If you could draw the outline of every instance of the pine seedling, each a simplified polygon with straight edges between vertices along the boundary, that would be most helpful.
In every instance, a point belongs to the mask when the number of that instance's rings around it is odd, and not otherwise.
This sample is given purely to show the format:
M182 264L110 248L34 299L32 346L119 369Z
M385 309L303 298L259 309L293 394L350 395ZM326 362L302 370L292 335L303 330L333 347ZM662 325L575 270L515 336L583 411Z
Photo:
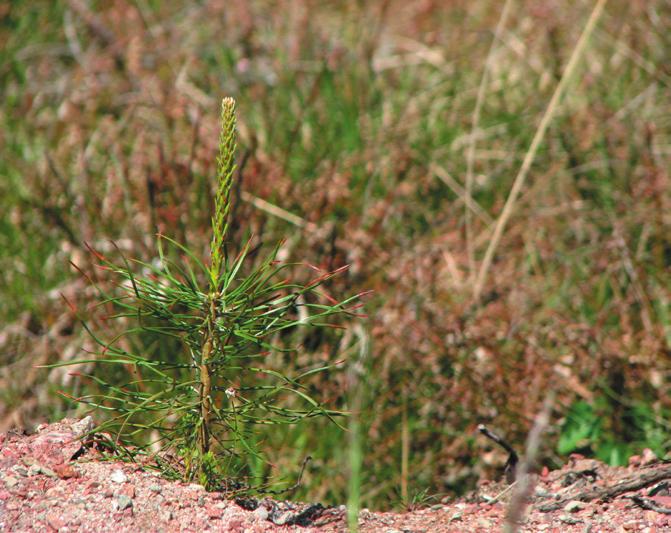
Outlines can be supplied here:
M111 318L120 320L125 329L108 341L83 323L101 350L83 359L53 366L84 364L95 369L83 378L88 382L88 393L75 399L109 415L95 431L113 434L118 442L131 440L139 445L139 452L160 449L155 456L165 468L189 481L196 479L212 490L241 486L234 479L258 453L255 427L272 424L291 424L307 418L325 416L332 419L341 413L326 409L308 394L303 382L316 373L329 370L330 366L311 367L294 376L264 364L269 354L281 352L295 354L299 348L285 345L292 332L308 327L328 327L332 316L353 313L358 295L339 302L322 293L320 286L344 269L323 273L305 285L292 282L283 277L290 266L276 261L279 244L262 260L255 263L248 257L249 243L234 258L227 254L231 191L235 173L236 119L234 99L226 98L222 104L216 190L209 260L201 260L185 246L165 236L158 236L158 259L151 263L124 259L118 264L93 251L103 268L116 280L115 290L108 294L99 287L102 303L116 309ZM166 458L177 455L178 462Z

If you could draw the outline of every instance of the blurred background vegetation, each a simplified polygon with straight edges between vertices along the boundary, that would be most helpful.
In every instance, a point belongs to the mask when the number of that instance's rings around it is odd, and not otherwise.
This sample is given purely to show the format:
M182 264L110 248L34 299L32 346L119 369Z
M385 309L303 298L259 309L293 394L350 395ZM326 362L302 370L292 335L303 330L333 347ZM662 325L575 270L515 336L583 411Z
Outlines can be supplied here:
M520 448L550 389L557 394L542 455L547 465L557 465L573 450L619 464L648 446L661 456L671 448L671 301L671 195L668 164L671 151L671 6L666 0L611 0L592 37L571 85L549 129L499 245L480 298L474 298L474 280L523 157L594 3L515 1L507 21L495 36L503 1L228 1L71 0L2 3L0 16L0 431L83 412L54 394L60 389L80 394L87 387L64 369L40 369L41 365L80 357L92 344L61 295L84 312L98 331L107 327L90 284L70 263L105 284L104 273L94 269L85 243L107 252L113 239L124 253L152 262L157 231L166 233L205 255L208 246L220 99L227 94L238 99L241 155L233 225L235 239L273 244L284 237L281 258L331 268L352 265L328 287L337 297L371 289L364 319L340 336L305 338L300 356L279 362L285 371L343 359L338 369L313 380L311 393L331 407L353 410L361 432L358 439L324 421L259 435L259 444L273 465L256 465L257 475L290 479L308 454L314 458L295 497L332 503L346 501L349 464L360 454L363 463L359 479L362 506L388 509L420 502L426 495L464 492L479 479L497 477L506 458L473 433L478 423L488 423ZM490 68L478 123L472 119L488 56ZM146 350L162 349L147 341Z

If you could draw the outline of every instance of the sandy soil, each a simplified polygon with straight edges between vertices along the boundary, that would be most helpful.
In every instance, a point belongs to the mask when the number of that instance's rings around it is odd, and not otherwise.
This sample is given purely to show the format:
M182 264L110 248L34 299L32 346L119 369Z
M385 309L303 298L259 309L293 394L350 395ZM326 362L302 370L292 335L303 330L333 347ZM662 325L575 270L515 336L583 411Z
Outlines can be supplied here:
M138 465L96 460L93 452L82 447L77 437L91 429L91 419L73 420L42 426L32 435L9 433L0 435L0 531L112 531L116 532L161 531L282 532L294 531L327 533L347 531L344 506L328 508L315 504L250 499L236 502L226 499L222 493L208 493L201 486L168 481ZM628 468L609 467L601 463L576 456L562 469L537 475L525 508L520 531L573 532L654 532L671 531L671 465L660 462L648 453L631 460ZM406 513L360 512L359 528L363 532L476 532L501 531L515 487L494 483L485 484L467 498Z

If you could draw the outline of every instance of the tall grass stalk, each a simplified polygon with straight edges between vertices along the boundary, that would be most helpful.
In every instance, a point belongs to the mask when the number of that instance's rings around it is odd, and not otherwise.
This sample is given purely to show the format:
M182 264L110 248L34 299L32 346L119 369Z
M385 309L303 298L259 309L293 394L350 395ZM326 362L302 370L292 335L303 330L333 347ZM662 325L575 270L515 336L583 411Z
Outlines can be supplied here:
M364 445L361 424L361 411L364 405L364 397L365 391L364 382L367 360L370 352L369 335L360 324L356 324L353 329L355 334L359 339L359 352L358 357L350 367L348 376L350 404L349 435L349 447L348 452L349 468L347 514L349 532L358 532L358 518L360 509L362 474L362 466L364 454Z
M476 133L479 125L481 112L490 71L493 63L495 49L500 40L503 29L507 23L512 0L506 0L501 12L487 56L477 94L475 107L473 112L471 130L466 159L467 166L465 184L465 193L466 199L464 209L467 253L469 265L469 276L472 280L475 275L475 254L472 230L472 215L469 203L473 195L474 168L476 139Z
M410 435L408 423L408 394L407 389L403 391L402 404L401 437L401 500L403 505L407 507L409 503L408 483L409 463Z
M568 63L546 109L524 158L523 162L516 177L501 214L498 219L491 239L486 250L474 287L474 299L479 300L491 266L494 255L506 226L512 214L518 197L526 179L537 152L545 136L547 129L557 110L561 99L566 91L591 35L604 10L607 0L598 0L573 51Z

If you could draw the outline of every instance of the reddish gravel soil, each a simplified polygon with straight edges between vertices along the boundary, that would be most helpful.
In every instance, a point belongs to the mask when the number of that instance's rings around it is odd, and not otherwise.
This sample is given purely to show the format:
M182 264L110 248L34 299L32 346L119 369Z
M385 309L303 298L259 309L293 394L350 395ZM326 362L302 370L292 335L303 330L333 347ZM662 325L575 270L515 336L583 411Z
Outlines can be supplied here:
M117 532L166 531L278 532L293 531L329 533L347 531L344 507L324 508L319 505L248 499L244 507L216 492L208 493L199 485L167 481L137 465L95 460L95 454L83 449L76 437L92 429L91 419L85 419L40 426L34 435L0 434L0 531L112 531ZM534 485L526 506L520 531L573 532L671 532L671 465L659 462L649 453L631 459L629 467L609 467L599 462L575 456L562 469L534 476ZM408 513L361 512L359 526L361 532L478 532L501 531L508 511L510 495L516 488L494 483L485 483L470 497Z

